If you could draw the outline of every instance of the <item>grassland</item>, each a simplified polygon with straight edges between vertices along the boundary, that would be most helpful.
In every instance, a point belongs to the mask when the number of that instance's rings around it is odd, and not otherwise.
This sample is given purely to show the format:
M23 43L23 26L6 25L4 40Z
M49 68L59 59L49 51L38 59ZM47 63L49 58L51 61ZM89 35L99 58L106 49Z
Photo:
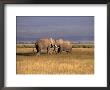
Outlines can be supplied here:
M16 74L94 74L94 49L93 47L87 48L88 47L84 48L80 47L79 49L79 47L75 48L72 49L72 53L68 53L62 52L64 53L58 54L48 55L44 53L42 55L38 56L34 53L33 52L33 48L31 47L22 47L22 48L17 46L16 51Z

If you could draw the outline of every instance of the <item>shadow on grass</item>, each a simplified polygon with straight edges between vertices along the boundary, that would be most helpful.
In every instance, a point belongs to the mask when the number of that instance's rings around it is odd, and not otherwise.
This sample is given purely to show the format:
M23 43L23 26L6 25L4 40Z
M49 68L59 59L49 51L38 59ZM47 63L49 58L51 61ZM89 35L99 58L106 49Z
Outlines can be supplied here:
M18 53L16 53L16 55L21 56L33 56L37 55L37 53L27 52L25 53L21 52L23 53L20 52ZM44 55L47 53L43 52L40 54Z

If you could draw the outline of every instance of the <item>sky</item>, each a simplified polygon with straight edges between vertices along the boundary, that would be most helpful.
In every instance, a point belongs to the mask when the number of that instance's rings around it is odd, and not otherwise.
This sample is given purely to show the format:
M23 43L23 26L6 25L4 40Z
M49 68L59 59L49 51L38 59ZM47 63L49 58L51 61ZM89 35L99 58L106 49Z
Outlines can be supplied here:
M78 41L94 41L94 16L17 16L16 19L16 37L17 41L32 41L42 38L48 38L53 37L51 38L57 39L61 38L65 40Z

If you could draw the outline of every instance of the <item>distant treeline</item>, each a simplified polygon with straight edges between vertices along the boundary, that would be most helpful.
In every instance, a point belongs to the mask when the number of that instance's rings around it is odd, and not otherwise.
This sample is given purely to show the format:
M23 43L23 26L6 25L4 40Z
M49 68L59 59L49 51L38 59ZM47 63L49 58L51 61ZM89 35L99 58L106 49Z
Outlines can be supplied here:
M94 48L94 44L75 44L71 46L73 47L71 48Z
M94 44L74 44L73 43L72 48L94 48ZM19 48L34 48L35 46L35 44L16 44L16 47Z

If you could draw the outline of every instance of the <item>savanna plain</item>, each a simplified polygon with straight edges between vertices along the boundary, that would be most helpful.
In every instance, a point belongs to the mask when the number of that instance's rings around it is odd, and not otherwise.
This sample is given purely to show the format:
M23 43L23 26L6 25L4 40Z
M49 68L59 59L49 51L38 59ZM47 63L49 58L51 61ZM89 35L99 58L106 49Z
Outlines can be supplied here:
M77 45L72 48L72 52L71 53L63 52L59 54L55 54L49 55L45 53L45 49L42 54L38 56L36 54L36 50L34 47L34 51L33 53L33 49L32 45L24 45L23 47L23 44L17 44L16 49L16 74L55 74L53 75L58 74L94 74L94 49L93 45Z

